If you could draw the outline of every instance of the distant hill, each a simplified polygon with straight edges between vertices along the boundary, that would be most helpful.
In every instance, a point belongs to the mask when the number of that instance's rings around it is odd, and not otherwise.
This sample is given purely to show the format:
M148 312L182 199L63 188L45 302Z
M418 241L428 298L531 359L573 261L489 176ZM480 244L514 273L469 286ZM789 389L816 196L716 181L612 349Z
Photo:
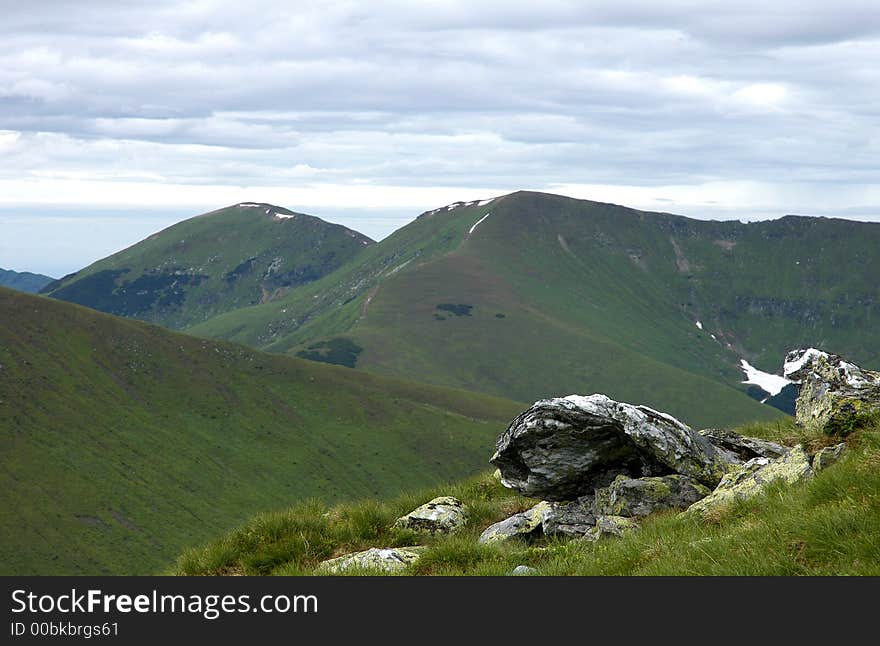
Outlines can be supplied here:
M432 486L481 471L498 431L522 409L522 404L455 390L427 386L280 355L268 355L230 343L207 341L59 301L0 288L0 497L0 574L146 574L166 568L180 551L241 523L257 509L284 507L312 496L331 501L360 497L386 497L411 487Z
M184 328L231 309L277 300L292 290L323 277L349 260L374 241L345 227L272 205L260 203L241 203L180 222L126 249L46 286L42 293L106 312L161 324L171 328Z
M37 293L44 287L56 279L44 275L28 272L18 272L10 270L0 269L0 286L6 287L29 293Z
M276 302L227 312L188 330L201 336L226 338L270 350L529 401L548 395L602 392L621 400L651 404L697 425L735 424L775 413L748 397L741 359L766 372L778 372L786 351L802 346L835 348L866 366L880 366L880 247L880 224L796 216L755 223L706 221L541 193L518 192L491 200L454 204L425 213L328 276Z

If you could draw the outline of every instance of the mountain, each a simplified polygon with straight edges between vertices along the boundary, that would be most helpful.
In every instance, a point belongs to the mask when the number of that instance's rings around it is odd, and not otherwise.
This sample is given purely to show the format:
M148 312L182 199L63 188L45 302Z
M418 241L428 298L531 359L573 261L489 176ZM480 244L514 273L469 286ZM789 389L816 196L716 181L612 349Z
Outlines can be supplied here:
M410 487L431 486L481 471L497 434L523 405L487 396L434 387L280 355L270 355L230 343L208 341L51 299L0 288L0 509L0 574L148 574L168 565L179 551L239 524L257 509L283 507L313 496L328 501L395 494Z
M374 241L345 227L269 204L241 203L180 222L126 249L48 285L42 290L45 294L113 314L140 319L179 330L231 309L273 301L301 285L314 281L339 267Z
M0 269L0 286L30 293L37 293L48 284L56 279L44 275L27 272L18 272L10 270Z
M383 373L476 390L523 401L559 394L601 392L620 400L650 404L697 425L734 424L774 414L748 397L741 360L770 373L778 372L786 352L794 347L835 347L866 366L880 362L880 325L880 224L796 216L755 223L706 221L541 193L518 192L490 200L455 204L428 212L324 278L279 301L225 313L192 328L190 332ZM764 400L769 394L753 387L752 394Z

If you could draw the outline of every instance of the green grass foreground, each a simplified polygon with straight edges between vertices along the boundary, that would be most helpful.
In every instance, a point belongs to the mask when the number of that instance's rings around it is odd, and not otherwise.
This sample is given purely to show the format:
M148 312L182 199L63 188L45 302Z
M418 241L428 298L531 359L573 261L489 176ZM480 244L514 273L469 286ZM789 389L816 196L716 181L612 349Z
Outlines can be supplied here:
M770 486L764 495L732 505L703 520L666 512L642 520L642 530L619 539L605 539L596 544L564 539L515 540L501 545L478 545L477 538L488 525L532 506L536 501L516 495L487 474L459 484L399 497L389 502L366 501L328 508L314 502L255 517L251 522L203 548L190 550L181 556L171 572L183 575L311 575L319 561L361 549L425 544L429 548L406 575L505 575L518 565L528 565L547 575L880 575L880 422L876 422L848 437L848 448L841 461L818 473L813 480L797 486ZM395 519L438 494L458 496L469 508L470 519L466 529L454 536L427 537L390 528ZM738 430L744 434L790 443L802 442L813 451L832 442L830 438L803 433L790 422L753 424ZM346 574L378 574L374 572L349 570Z

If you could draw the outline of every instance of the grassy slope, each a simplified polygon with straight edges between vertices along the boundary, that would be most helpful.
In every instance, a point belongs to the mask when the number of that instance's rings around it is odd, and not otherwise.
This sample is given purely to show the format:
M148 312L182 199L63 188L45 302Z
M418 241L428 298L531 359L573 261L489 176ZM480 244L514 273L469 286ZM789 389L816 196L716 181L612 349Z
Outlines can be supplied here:
M348 228L264 203L258 207L231 206L180 222L47 287L44 291L54 297L122 316L128 316L174 328L184 328L226 311L275 299L336 269L373 242ZM276 218L275 213L294 217Z
M315 502L255 517L249 523L202 548L187 551L178 559L175 574L311 574L322 559L365 548L427 544L428 549L407 575L505 575L521 563L538 569L540 575L880 575L880 424L876 424L849 438L850 447L840 462L823 471L807 483L789 487L775 486L753 500L735 504L705 520L678 517L675 513L661 513L643 520L641 530L620 539L607 539L595 544L564 540L513 541L503 545L479 545L476 538L490 524L532 506L536 501L516 496L487 474L452 487L436 488L381 503L371 500L327 509ZM457 496L467 504L471 515L468 526L457 536L428 538L390 528L394 519L440 493ZM829 438L804 438L788 422L752 424L742 432L788 442L807 439L822 445Z
M0 528L0 568L4 574L149 573L169 562L180 550L240 523L256 509L283 506L309 496L331 501L364 496L388 496L405 489L439 483L480 471L496 434L523 406L504 400L380 377L367 373L259 352L224 342L210 342L54 300L0 289L0 506L5 510Z
M672 248L661 231L645 242L645 227L633 222L630 209L525 193L504 197L484 206L464 207L423 216L367 251L339 271L277 303L227 313L189 330L205 337L229 338L279 352L299 352L313 341L342 334L364 348L356 366L372 371L472 389L526 401L562 393L603 391L617 398L655 405L699 425L772 417L777 414L745 397L736 354L697 329L682 308L666 277L632 260L633 246L627 236L641 237L641 244L662 248L667 255L656 261L676 269ZM436 309L442 303L474 305L469 316L456 316ZM604 230L617 230L622 240L610 240ZM469 237L468 230L486 214L490 214Z

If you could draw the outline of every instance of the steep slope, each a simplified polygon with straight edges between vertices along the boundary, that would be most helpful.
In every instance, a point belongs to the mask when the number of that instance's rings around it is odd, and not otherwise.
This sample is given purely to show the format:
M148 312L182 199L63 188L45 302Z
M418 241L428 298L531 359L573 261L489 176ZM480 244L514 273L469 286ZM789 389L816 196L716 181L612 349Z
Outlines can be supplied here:
M386 496L410 487L432 485L482 470L496 434L523 405L490 397L422 385L279 355L268 355L230 343L206 341L63 302L0 288L0 508L0 574L145 574L162 568L182 549L241 522L256 509L285 506L311 496L330 501L363 496Z
M51 296L117 315L140 319L180 329L232 309L275 300L299 286L313 281L336 269L372 243L370 239L345 227L269 204L241 203L180 222L128 248L47 286L43 292Z
M27 272L18 272L10 270L0 269L0 286L30 293L37 293L47 285L56 279L44 275Z
M448 385L455 385L527 401L568 392L604 392L618 399L648 403L703 425L741 422L773 413L746 400L742 359L768 372L777 372L786 351L796 346L839 347L865 365L877 365L880 329L871 323L880 317L880 287L874 277L880 274L880 224L789 216L776 221L749 223L704 221L546 194L519 192L488 201L453 205L427 213L327 277L278 302L230 312L191 329L199 335L232 339L272 350ZM762 400L768 395L753 387L752 394Z

